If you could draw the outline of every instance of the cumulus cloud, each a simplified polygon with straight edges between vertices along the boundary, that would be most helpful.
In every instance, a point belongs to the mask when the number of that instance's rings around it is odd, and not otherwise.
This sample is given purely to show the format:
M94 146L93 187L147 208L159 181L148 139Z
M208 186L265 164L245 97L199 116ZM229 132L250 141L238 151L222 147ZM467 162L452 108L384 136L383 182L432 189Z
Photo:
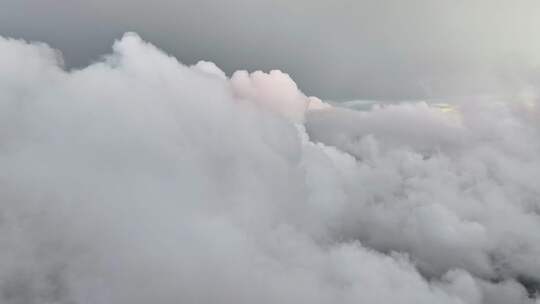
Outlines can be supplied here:
M386 106L363 112L337 108L302 93L291 78L282 72L237 72L229 78L213 63L203 62L187 67L134 34L126 34L103 60L78 70L65 71L57 51L45 45L0 38L0 297L3 303L438 303L534 303L540 280L540 186L540 149L537 101L533 98L521 105L507 102L474 100L456 105L451 114L424 103Z

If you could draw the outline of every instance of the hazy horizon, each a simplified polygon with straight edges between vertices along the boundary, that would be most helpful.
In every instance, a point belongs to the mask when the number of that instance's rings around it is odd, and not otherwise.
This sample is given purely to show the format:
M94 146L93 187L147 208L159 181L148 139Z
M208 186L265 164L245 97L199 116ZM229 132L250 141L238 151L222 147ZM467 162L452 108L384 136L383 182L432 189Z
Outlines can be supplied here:
M409 1L345 0L339 1L309 0L232 0L227 2L215 0L158 0L154 2L117 0L113 1L9 0L3 0L0 15L1 35L45 42L62 51L68 67L84 67L110 51L110 45L125 32L134 31L188 65L201 60L213 61L229 75L238 70L265 70L280 69L290 74L306 94L328 99L377 99L381 100L439 98L458 96L505 94L519 94L529 86L539 82L540 40L536 32L540 25L540 2L532 0L504 1L439 1L417 0Z

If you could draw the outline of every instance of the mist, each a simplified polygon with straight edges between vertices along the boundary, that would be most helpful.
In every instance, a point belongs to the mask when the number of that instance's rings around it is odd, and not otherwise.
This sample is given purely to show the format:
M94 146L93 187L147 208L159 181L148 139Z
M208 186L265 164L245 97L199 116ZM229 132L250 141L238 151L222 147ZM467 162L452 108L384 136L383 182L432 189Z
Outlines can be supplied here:
M61 52L45 44L0 37L0 300L5 304L60 303L539 303L540 275L540 111L535 91L514 98L494 97L459 99L443 107L423 101L373 106L360 110L305 95L285 71L225 73L211 61L185 65L133 33L128 33L114 43L111 52L92 64L76 69L66 69Z

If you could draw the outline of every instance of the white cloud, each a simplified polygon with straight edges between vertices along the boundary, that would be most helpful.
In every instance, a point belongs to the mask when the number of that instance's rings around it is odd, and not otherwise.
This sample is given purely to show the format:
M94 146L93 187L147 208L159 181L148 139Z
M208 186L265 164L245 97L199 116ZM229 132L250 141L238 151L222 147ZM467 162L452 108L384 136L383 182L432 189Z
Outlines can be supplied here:
M47 46L0 38L0 258L0 296L3 303L387 303L490 303L504 299L504 303L534 303L518 280L538 280L540 248L539 193L539 129L529 106L523 111L506 103L473 102L459 106L459 120L425 104L389 106L362 113L340 111L302 93L286 73L236 72L230 79L215 65L205 61L189 68L131 33L115 42L112 55L83 69L66 73L56 52Z

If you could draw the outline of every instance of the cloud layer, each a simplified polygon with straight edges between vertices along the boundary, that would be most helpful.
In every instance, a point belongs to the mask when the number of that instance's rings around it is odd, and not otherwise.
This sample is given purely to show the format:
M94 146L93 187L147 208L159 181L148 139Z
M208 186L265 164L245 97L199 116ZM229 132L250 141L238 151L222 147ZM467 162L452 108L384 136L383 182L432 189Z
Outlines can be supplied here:
M473 99L456 105L450 113L424 103L384 106L362 112L336 108L303 94L287 74L238 71L229 78L210 61L188 67L132 34L126 34L103 60L79 70L65 72L58 52L43 44L0 38L0 298L3 303L426 303L534 303L540 280L540 133L538 102L534 98L521 102Z

